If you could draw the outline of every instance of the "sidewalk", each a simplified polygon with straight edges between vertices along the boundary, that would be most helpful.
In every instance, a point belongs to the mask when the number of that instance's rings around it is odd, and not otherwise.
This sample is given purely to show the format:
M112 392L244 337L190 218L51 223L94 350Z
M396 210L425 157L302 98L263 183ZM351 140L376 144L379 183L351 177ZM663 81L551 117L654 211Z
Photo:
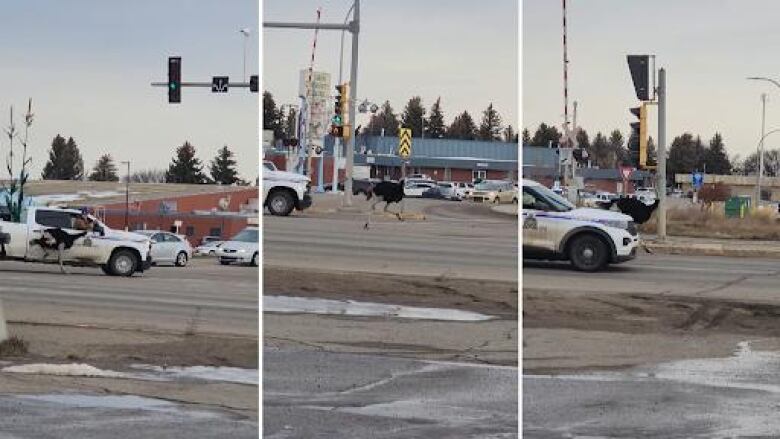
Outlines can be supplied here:
M658 241L656 235L643 235L643 242L646 248L655 253L685 255L744 257L769 258L780 258L780 241L747 240L708 238L701 238L668 236L663 243Z

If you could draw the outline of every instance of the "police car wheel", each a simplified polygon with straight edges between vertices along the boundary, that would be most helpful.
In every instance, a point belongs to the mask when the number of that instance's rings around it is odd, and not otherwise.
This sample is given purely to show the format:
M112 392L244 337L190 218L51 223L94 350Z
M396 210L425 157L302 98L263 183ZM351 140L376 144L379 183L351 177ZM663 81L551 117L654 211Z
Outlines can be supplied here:
M184 252L179 252L177 255L175 262L175 265L179 267L183 267L187 265L188 259L187 254Z
M591 272L599 270L605 266L607 262L607 247L601 239L594 235L590 234L576 236L569 247L569 257L570 261L575 268L582 271Z
M271 214L277 216L286 216L290 214L294 208L294 201L292 197L288 192L278 191L269 195L269 199L267 201L268 208Z

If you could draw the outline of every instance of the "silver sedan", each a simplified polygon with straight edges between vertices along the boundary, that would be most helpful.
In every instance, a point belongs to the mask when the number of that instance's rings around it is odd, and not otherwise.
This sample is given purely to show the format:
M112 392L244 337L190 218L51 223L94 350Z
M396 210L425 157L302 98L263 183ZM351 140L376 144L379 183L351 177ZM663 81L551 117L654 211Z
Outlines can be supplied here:
M175 265L181 267L186 266L193 254L193 250L187 239L179 235L165 231L153 230L138 230L133 233L142 234L151 238L152 242L152 247L151 254L153 263L158 265L162 263Z

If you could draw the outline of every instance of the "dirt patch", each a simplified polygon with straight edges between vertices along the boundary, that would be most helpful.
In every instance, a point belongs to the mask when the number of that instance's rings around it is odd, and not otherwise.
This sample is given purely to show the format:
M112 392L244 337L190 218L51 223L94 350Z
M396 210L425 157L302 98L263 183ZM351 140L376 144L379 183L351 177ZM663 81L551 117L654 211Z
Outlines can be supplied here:
M505 319L516 319L518 310L518 291L516 283L509 282L454 279L445 276L431 277L359 273L289 269L277 267L264 267L263 290L266 295L287 295L333 299L345 299L413 306L460 309L499 317Z
M0 358L19 357L27 354L28 350L28 342L17 336L12 336L0 342Z
M601 294L597 296L526 289L523 300L524 352L524 371L536 373L574 369L593 369L634 366L639 364L713 356L729 356L739 341L749 339L780 340L780 305L752 303L712 298L650 294Z
M16 323L11 323L8 330L28 343L28 353L14 357L14 362L84 362L100 367L121 370L132 364L144 364L174 366L225 366L247 368L258 368L258 342L257 338L205 335L185 335L155 332L85 328L61 325L47 325Z

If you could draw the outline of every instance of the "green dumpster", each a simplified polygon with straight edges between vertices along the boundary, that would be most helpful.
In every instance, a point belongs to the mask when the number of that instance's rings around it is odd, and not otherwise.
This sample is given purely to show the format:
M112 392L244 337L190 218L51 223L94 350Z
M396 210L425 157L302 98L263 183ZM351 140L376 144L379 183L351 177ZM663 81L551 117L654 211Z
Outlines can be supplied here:
M727 199L725 203L725 213L726 217L733 218L744 218L745 214L749 211L751 198L746 196L735 196Z

